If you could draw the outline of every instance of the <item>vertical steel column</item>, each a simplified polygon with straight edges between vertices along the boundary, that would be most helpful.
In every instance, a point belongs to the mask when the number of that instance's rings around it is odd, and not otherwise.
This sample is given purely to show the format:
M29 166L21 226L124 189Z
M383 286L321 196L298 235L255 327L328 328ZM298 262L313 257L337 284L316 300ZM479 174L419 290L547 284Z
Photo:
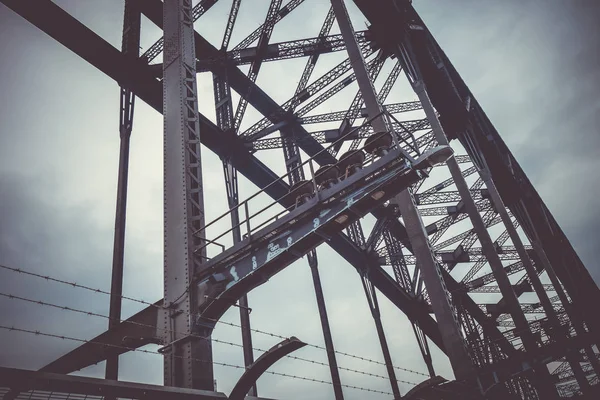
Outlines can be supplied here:
M229 140L229 136L235 136L232 97L227 72L223 75L213 74L213 84L217 124L224 134L224 140ZM237 171L232 165L230 159L222 159L223 169L229 207L231 211L231 218L233 242L235 244L241 241L241 234L239 224L239 211L237 207L239 203ZM254 361L248 302L247 294L244 294L239 300L240 322L245 367L252 365ZM233 0L221 46L221 51L226 53L242 0ZM247 394L251 396L258 396L256 382ZM222 71L227 71L226 65L221 65Z
M369 302L369 307L376 326L377 333L379 338L389 379L393 394L395 400L401 399L401 395L399 390L398 383L395 373L394 368L382 323L375 288L372 283L368 278L368 276L361 276L361 279L366 296Z
M492 240L481 217L457 162L452 156L446 163L460 196L464 203L468 215L499 287L503 297L507 304L525 348L529 354L536 370L536 387L544 397L549 399L557 397L556 389L550 379L549 371L545 365L537 363L534 358L538 347L530 329L528 322L521 308L520 304L495 248ZM413 87L423 107L425 113L432 126L435 138L439 145L448 145L449 143L426 91L423 81L419 79L413 82ZM483 166L475 164L481 170Z
M128 88L120 87L120 112L119 121L120 145L117 192L112 269L111 289L109 315L109 330L119 325L121 318L122 294L126 216L128 174L130 139L133 122L135 95ZM125 56L138 59L139 55L140 32L141 26L141 12L135 5L135 0L125 0L122 40L122 51ZM118 380L118 363L119 355L107 357L106 364L105 379Z
M565 343L567 337L566 333L561 328L558 317L550 300L546 292L526 250L509 216L502 199L491 177L487 164L483 158L483 168L478 171L487 188L493 205L500 216L523 264L530 281L548 318L551 325L552 332L550 336L553 340ZM586 393L590 390L589 383L578 361L572 351L567 350L566 357L582 390Z
M236 208L239 202L237 176L237 170L231 164L229 160L223 160L223 166L229 206L231 211L231 218L233 241L235 244L241 241L241 235L239 223L239 210ZM247 295L243 295L239 300L240 321L244 359L245 366L248 367L254 363L253 351L248 302ZM256 383L253 384L247 395L256 396L258 395Z
M457 380L470 380L474 378L474 369L462 336L457 319L456 312L450 301L449 295L438 266L433 257L428 238L411 193L407 189L395 197L393 201L399 206L409 237L413 252L417 258L439 327L442 333L445 348L453 368ZM361 53L356 41L353 30L343 0L331 0L332 5L355 73L356 79L363 97L369 115L375 115L381 112L381 107L378 102ZM383 117L373 120L373 125L376 130L387 130Z
M432 363L432 359L428 344L427 338L420 328L417 323L412 323L413 330L423 358L428 370L429 374L431 378L435 377L435 371Z
M334 394L336 400L343 400L343 392L335 352L334 346L327 313L322 286L318 269L318 260L316 250L314 249L309 252L307 256L312 275L318 310L328 359ZM287 172L289 173L289 183L292 185L305 179L304 170L300 167L302 163L301 156L298 147L294 139L294 133L293 128L285 127L280 131L283 138L283 149Z
M158 328L165 345L170 347L164 361L164 385L210 390L214 390L211 340L199 340L190 337L198 305L195 288L192 284L194 272L202 267L202 261L206 255L204 251L194 254L204 242L204 217L200 138L196 81L194 35L191 0L165 0L163 7L164 52L163 71L164 139L164 300L165 308L159 317ZM199 335L209 335L212 329L208 328Z
M334 391L335 399L338 400L343 400L343 393L335 353L332 336L328 319L323 292L318 269L318 263L316 251L312 250L307 256L313 279L313 281L318 308L326 349Z
M383 327L375 289L368 276L361 274L361 279L373 320L374 320L388 375L394 398L401 398L397 380L389 348ZM356 221L348 227L347 232L351 240L364 250L368 248L364 235L360 221ZM394 246L399 243L392 239L392 235L388 235L390 240L385 239L389 254L400 254L402 264L404 262L400 246ZM401 285L406 282L404 274L409 275L407 271L398 270L396 263L392 262L395 277L397 282ZM406 266L403 264L401 268Z

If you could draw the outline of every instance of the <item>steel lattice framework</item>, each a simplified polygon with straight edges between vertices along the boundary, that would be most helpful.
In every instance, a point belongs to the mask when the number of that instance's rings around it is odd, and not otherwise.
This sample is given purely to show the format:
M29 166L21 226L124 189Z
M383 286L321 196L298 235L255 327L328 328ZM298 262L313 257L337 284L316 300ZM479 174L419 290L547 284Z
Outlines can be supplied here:
M271 42L278 23L304 4L303 0L271 0L262 24L235 46L230 43L245 0L125 0L122 50L118 50L49 0L0 0L3 4L116 81L121 86L120 151L112 283L108 331L36 372L7 369L0 374L5 399L18 397L20 392L39 390L134 398L151 396L228 398L214 391L211 333L225 310L238 305L246 371L229 398L257 396L256 379L280 358L307 344L291 337L254 360L247 293L304 255L308 255L335 398L342 399L348 383L341 380L318 268L317 247L325 242L358 272L376 328L394 398L484 398L547 399L598 394L600 322L591 306L600 299L600 293L572 246L475 98L408 0L353 0L369 25L367 30L354 30L343 0L332 0L319 32L305 32L298 23L301 38L284 42ZM165 225L164 297L129 319L121 322L123 259L129 147L136 97L164 115ZM377 301L381 294L409 317L418 345L431 378L407 394L400 392ZM160 343L165 365L165 387L117 383L119 355L149 343ZM200 144L221 157L229 211L218 218L205 217ZM257 84L262 65L297 58L307 61L287 100L278 102ZM215 45L194 30L194 23L219 2L230 7L222 39ZM214 90L215 123L198 112L197 74L211 74ZM457 380L449 383L436 376L429 347L432 342L448 356ZM163 30L165 36L141 54L139 50L142 15ZM238 174L242 174L274 202L266 204L239 197ZM62 375L107 359L106 382ZM317 75L320 56L335 53L344 56L327 71ZM390 101L400 79L414 91L404 102ZM268 154L284 161L286 174L277 174L260 159ZM450 144L456 154L435 164L430 156ZM123 336L140 338L123 347ZM17 379L27 379L28 386L14 385ZM375 224L364 223L367 214L375 218ZM260 116L252 120L247 106Z

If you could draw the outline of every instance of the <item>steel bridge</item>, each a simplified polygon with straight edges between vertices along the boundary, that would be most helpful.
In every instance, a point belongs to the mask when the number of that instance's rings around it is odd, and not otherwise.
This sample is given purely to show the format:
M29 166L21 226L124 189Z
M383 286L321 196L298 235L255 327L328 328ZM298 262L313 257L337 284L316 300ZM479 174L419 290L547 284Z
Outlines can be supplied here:
M229 43L249 0L126 0L120 51L50 0L0 0L7 7L118 83L120 90L120 152L111 289L102 290L3 264L2 270L110 295L110 315L48 303L23 294L1 294L7 298L107 319L109 328L99 336L85 339L2 324L1 329L76 341L81 345L38 371L1 367L0 378L2 398L96 398L258 399L257 378L267 373L329 384L331 398L339 400L354 390L370 391L369 396L415 399L522 399L599 398L600 320L592 306L600 300L599 289L518 163L409 0L354 0L352 6L368 24L368 30L355 30L348 10L349 0L330 0L320 31L315 35L298 20L294 40L277 42L271 40L278 23L294 17L294 9L309 6L304 0L270 0L264 22L236 45ZM164 116L164 296L153 303L127 297L122 290L129 150L136 97ZM376 375L344 367L338 361L340 354L375 362L336 350L319 273L317 247L327 244L358 272L377 333L389 388L387 392L356 386L339 371ZM272 335L277 340L269 350L253 348L253 334L266 332L251 327L248 293L306 255L310 267L325 347L311 345L300 338ZM381 294L407 316L427 370L411 390L401 390L397 373L404 368L393 363L378 300ZM213 330L230 307L239 308L243 367L213 361ZM164 386L119 381L119 356L129 352L159 353L164 359ZM295 88L287 101L277 101L256 83L262 65L300 58L306 60L300 78L288 78ZM284 357L320 364L293 354L309 345L326 351L331 382L273 371L270 367ZM226 194L218 200L204 196L203 167L201 145L221 158ZM220 42L215 44L194 30L213 7L230 7ZM214 120L199 112L197 74L211 75L214 91ZM228 395L216 390L214 382L214 365L240 368L243 372ZM143 17L162 30L164 35L144 52L139 51ZM450 364L454 376L441 376L435 371L431 347L437 347ZM70 373L106 360L105 379L78 377ZM405 80L413 98L404 102L388 102L398 80ZM121 310L124 298L143 304L145 309L123 321ZM205 203L227 199L227 211L221 215L205 215ZM255 194L241 198L238 173L258 188ZM341 53L341 62L320 73L325 54ZM269 168L263 156L276 154L284 174ZM157 351L146 350L149 343L159 346Z

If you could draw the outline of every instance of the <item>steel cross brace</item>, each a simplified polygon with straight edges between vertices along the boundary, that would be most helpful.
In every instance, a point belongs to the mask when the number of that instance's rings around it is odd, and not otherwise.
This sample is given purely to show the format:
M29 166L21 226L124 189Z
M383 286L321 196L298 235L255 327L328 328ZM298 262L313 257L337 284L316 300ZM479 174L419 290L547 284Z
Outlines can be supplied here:
M302 146L305 141L314 142L321 144L334 141L342 135L338 129L324 131L308 132L309 136L304 136L296 138L296 142ZM268 138L255 140L251 142L246 141L246 146L253 151L263 150L283 147L283 139L280 137L273 138ZM407 128L409 133L421 130L428 129L430 126L427 119L412 121L404 121L403 125ZM355 137L350 137L343 140L353 140L357 138L366 138L373 134L374 130L370 127L365 127L357 132ZM432 142L432 134L426 133L419 138L415 143L419 146L424 146ZM272 133L283 125L287 125L291 121L284 121L265 129L265 135ZM403 131L397 123L392 123L394 130ZM352 126L347 128L350 130L354 129L358 126ZM408 152L410 150L406 144L404 145ZM295 122L301 123L302 118Z
M135 97L132 91L126 87L120 87L120 113L119 117L120 129L120 145L115 222L110 303L109 314L109 330L117 327L121 320L122 295L125 241L126 213L130 138L132 133ZM125 0L122 40L122 53L134 59L139 58L139 49L141 25L141 14L134 0ZM119 361L118 354L107 359L105 373L107 379L118 380Z
M313 124L326 122L341 121L345 120L347 118L352 118L351 123L360 116L364 116L366 109L359 107L353 107L348 110L308 116L299 118L302 124ZM422 109L420 102L409 102L389 104L383 106L386 111L393 114L417 110Z
M319 53L311 55L308 59L302 74L295 91L295 96L305 89L309 79L319 58ZM321 44L324 39L329 33L333 24L334 16L332 8L330 7L323 24L319 32L318 43Z
M262 62L276 61L313 55L317 55L344 50L345 44L341 35L331 35L321 38L319 37L282 42L268 44L264 50L264 54L262 57ZM205 72L218 65L224 60L227 60L238 66L250 64L256 61L260 57L258 46L244 49L230 51L217 58L199 58L197 62L197 72ZM362 42L366 42L366 31L357 32ZM156 68L160 64L155 64L152 69Z

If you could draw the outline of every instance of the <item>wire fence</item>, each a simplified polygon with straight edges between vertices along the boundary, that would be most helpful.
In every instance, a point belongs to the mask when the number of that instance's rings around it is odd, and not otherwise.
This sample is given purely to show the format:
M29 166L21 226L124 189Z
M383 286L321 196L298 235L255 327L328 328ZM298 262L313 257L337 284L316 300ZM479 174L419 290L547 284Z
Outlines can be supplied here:
M22 301L48 307L81 314L111 320L109 316L93 312L46 302L15 295L3 293L0 292L0 297L4 297L9 299ZM206 340L236 347L243 348L243 345L214 338L197 335L193 334L185 335L186 336L202 340ZM384 379L389 379L388 377L364 371L338 366L339 369L368 376ZM318 361L290 355L284 357L313 364L329 367L329 364ZM156 326L133 321L128 321L122 320L119 322L125 322L128 324L156 329ZM399 379L396 381L412 385L417 385L415 383ZM265 352L268 350L254 347L251 349L260 352ZM171 330L161 330L166 333L177 333Z
M105 347L115 348L128 351L141 353L158 355L163 356L161 352L125 346L105 343L63 335L50 333L37 330L32 330L11 326L0 325L0 329L4 330L30 334L34 335L72 341L83 343L87 343ZM210 363L216 365L237 369L245 370L247 367L238 365L190 357L181 356L173 354L169 354L170 357L204 363ZM268 370L263 373L284 377L313 382L332 385L332 382L322 380L313 378L273 371ZM392 393L352 385L342 384L342 387L380 394L391 395Z
M85 290L110 296L108 291L60 279L54 277L4 265L0 265L2 269L13 272ZM68 306L64 306L20 296L0 292L0 296L11 299L76 313L110 320L109 316ZM6 326L2 326L1 329L17 331L87 343L95 343L88 340L57 335ZM384 366L388 366L383 362L341 351L336 351L337 354L364 362ZM367 376L383 379L390 379L385 376L361 370L338 366L342 370ZM130 301L150 307L154 307L160 310L164 309L162 305L122 295L121 299ZM243 345L218 339L194 335L188 335L201 340L210 340L217 343L243 348ZM287 354L287 358L317 365L329 367L327 363ZM258 329L252 327L252 332L283 340L289 338L282 335ZM271 371L267 371L267 373L323 383L332 383L324 381ZM158 352L115 345L109 345L97 342L98 345L119 347L128 351L136 351L145 353L162 354ZM426 377L430 375L421 372L393 365L394 369ZM120 322L156 329L156 326L122 319ZM224 325L241 328L241 325L226 321L210 319L211 321ZM346 387L361 390L371 391L382 394L387 393L365 388L361 388L350 385L341 385ZM307 346L323 351L327 351L323 346L307 343ZM213 362L214 364L229 367L246 369L242 366L235 366L230 364ZM414 386L418 384L397 378L398 382ZM265 352L266 350L258 348L252 348L256 351ZM172 332L167 329L163 332Z
M43 275L17 268L6 266L0 264L0 268L10 271L31 276L81 289L110 296L110 292L100 289L91 287L84 285L55 278L48 275ZM337 350L334 353L362 361L388 367L386 363L360 356ZM163 310L162 306L142 300L122 295L121 299L134 302ZM250 328L253 332L283 340L288 338L288 337L254 328ZM428 374L421 372L397 366L393 366L394 369L430 378ZM241 325L231 322L212 319L207 319L213 322L234 327L241 328ZM325 347L308 343L307 346L321 350L326 351ZM131 321L126 322L131 324ZM87 314L89 312L83 311Z

